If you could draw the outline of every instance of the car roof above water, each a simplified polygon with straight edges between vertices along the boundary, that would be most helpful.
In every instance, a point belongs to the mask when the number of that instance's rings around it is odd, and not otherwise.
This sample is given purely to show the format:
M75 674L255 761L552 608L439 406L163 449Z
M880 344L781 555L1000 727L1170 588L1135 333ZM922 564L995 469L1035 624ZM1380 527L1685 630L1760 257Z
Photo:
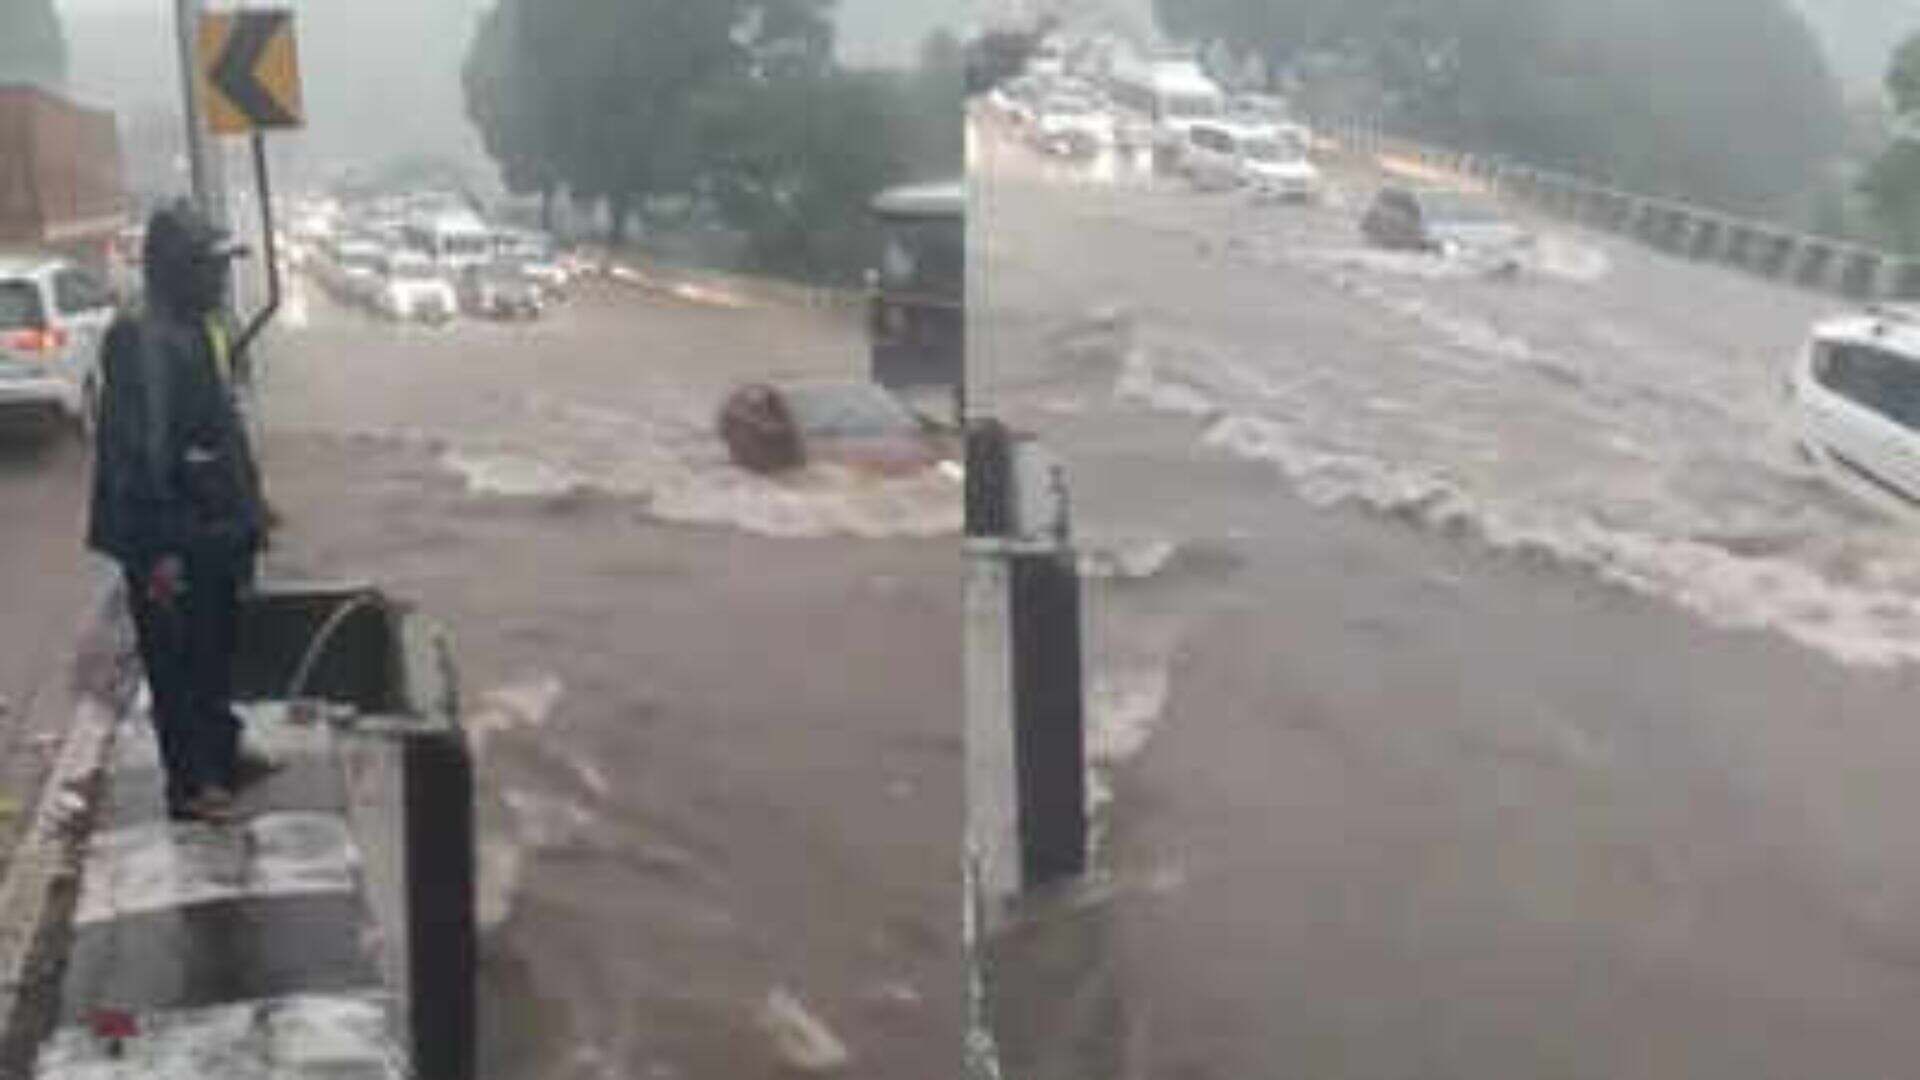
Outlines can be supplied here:
M43 252L29 251L12 251L0 250L0 278L16 279L36 276L66 264L67 260L59 256Z
M1814 343L1839 342L1874 345L1888 353L1920 364L1920 305L1872 305L1862 310L1830 318L1815 325L1811 336Z

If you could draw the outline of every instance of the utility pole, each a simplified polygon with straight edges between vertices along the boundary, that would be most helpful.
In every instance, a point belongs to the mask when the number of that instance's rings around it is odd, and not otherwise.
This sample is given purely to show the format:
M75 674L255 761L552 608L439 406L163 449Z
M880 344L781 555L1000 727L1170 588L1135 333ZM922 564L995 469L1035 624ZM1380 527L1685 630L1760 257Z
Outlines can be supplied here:
M224 162L208 139L202 118L197 67L197 41L202 0L175 0L176 33L182 82L187 151L190 164L193 200L212 221L224 228L228 223L225 189Z

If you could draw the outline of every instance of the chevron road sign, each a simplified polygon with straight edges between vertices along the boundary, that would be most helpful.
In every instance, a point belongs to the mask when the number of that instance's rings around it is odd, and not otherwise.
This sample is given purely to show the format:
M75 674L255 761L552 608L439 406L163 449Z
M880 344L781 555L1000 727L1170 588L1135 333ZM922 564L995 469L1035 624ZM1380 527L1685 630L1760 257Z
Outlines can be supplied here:
M278 8L202 14L199 24L197 65L207 124L215 134L247 134L269 129L296 128L305 125L292 10Z

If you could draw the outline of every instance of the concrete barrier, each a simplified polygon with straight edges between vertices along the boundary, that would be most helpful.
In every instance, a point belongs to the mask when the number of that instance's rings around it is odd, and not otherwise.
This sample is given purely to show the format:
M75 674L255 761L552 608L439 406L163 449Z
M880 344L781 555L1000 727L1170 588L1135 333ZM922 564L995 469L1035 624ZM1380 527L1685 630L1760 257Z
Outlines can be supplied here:
M349 826L361 855L361 887L372 926L376 961L397 1005L399 1035L419 1080L471 1080L477 1068L477 1010L476 843L471 759L459 718L457 683L447 632L430 619L363 586L282 585L260 591L244 608L235 686L237 699L321 701L349 706L353 716L336 727Z
M1693 217L1692 233L1686 246L1686 253L1689 258L1699 261L1710 261L1723 243L1727 228L1725 220L1709 215Z
M1089 835L1087 800L1080 582L1060 464L1032 439L1016 436L994 421L983 421L968 432L967 734L968 848L983 906L984 931L991 934L1022 897L1078 878L1086 871Z
M1795 243L1796 251L1791 257L1790 281L1794 284L1810 288L1824 288L1830 279L1834 258L1834 249L1827 243Z
M1864 249L1852 248L1844 251L1839 261L1837 287L1842 295L1851 299L1877 299L1882 297L1882 268L1885 261L1878 253Z
M1906 300L1920 300L1920 260L1889 260L1886 265L1887 279L1883 286L1882 294L1888 298Z
M1753 269L1763 277L1779 279L1787 276L1794 261L1797 248L1797 238L1774 229L1759 229L1758 234L1759 240Z
M1751 265L1756 239L1755 227L1746 222L1736 220L1730 223L1725 243L1719 256L1721 262L1740 269Z

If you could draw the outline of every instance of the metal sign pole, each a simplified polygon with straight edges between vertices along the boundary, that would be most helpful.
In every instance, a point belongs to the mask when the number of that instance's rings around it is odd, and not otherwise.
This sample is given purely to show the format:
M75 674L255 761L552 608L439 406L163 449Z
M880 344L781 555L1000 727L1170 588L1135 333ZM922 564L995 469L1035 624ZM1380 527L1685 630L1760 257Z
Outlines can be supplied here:
M176 32L183 89L183 102L187 151L191 175L192 193L195 203L211 215L212 194L209 183L209 163L207 159L207 143L201 117L197 72L197 42L200 0L175 0Z
M274 316L281 302L281 285L264 134L256 131L251 137L253 158L261 216L262 240L268 290L267 304L256 314L242 333L234 348L236 357L246 357L248 349L259 333ZM251 380L252 365L249 360L245 366Z

